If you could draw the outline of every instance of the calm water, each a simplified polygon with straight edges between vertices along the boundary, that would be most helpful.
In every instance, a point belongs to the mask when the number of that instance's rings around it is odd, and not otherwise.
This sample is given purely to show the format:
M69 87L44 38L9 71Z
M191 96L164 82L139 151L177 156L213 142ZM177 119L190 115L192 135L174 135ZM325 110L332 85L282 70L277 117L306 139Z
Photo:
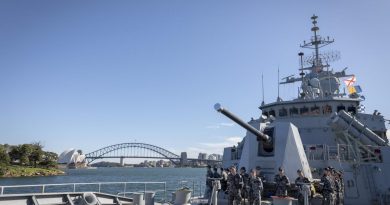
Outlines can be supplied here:
M0 178L0 186L13 185L55 184L66 183L78 183L111 182L166 182L168 193L171 191L183 186L195 188L195 195L199 195L200 189L204 189L205 181L206 169L200 168L100 168L96 169L78 169L66 170L67 175L60 176L38 177L3 178ZM133 191L140 191L145 189L143 184L134 184L125 186L121 185L101 185L101 191L116 194L126 189L126 192ZM5 194L19 192L39 192L41 188L35 187L36 188L12 189L5 190ZM47 192L66 191L71 191L74 186L68 186L66 187L48 187L44 190ZM89 185L87 186L77 186L77 191L98 191L98 185ZM147 184L147 190L164 189L164 184Z

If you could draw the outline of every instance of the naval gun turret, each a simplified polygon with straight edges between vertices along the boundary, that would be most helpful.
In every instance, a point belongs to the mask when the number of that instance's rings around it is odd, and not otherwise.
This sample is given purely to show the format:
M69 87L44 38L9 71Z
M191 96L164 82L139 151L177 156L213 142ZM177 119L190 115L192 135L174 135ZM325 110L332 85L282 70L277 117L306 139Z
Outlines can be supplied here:
M266 134L258 130L247 123L246 123L238 117L232 113L228 110L224 108L218 103L217 102L214 106L215 110L221 113L230 119L235 122L242 127L256 136L257 136L257 139L260 140L264 141L266 143L271 143L271 137Z
M294 125L289 122L274 122L269 124L260 122L260 120L253 120L247 123L217 103L213 106L216 110L235 122L248 131L247 134L239 147L233 147L225 148L223 159L223 166L227 167L233 165L240 167L253 168L257 166L261 166L264 174L268 181L273 181L273 177L278 171L279 167L284 167L287 176L292 179L296 177L296 170L300 169L304 172L305 176L312 180L311 173L298 130Z

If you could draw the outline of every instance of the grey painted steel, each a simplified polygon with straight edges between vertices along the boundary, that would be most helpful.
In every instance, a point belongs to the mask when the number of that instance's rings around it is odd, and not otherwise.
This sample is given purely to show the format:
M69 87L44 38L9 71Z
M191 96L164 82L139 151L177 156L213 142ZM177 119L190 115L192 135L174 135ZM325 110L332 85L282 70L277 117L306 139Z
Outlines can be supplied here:
M215 110L216 110L224 115L238 124L256 136L260 139L264 141L269 142L270 141L270 137L267 135L261 132L255 128L250 125L246 123L238 117L232 113L228 110L224 108L218 103L214 105Z
M383 146L387 146L388 144L381 138L371 130L368 128L358 120L343 110L341 110L338 114L339 116L351 124L351 126L357 129L358 130L367 137L378 145Z
M299 77L290 76L283 78L281 84L291 84L295 82L300 82L297 98L284 101L279 97L273 102L268 103L262 102L260 108L263 114L257 119L253 119L248 123L258 130L267 130L266 134L273 135L274 147L267 147L267 153L261 141L257 141L251 130L243 121L231 116L229 112L217 104L214 108L242 126L248 128L248 132L242 141L233 146L224 148L223 167L234 165L243 166L250 169L260 165L267 182L272 180L277 171L276 167L282 162L288 164L284 168L288 171L295 163L288 163L301 156L306 156L308 170L316 181L320 179L324 168L330 166L343 172L345 190L344 201L345 205L390 204L390 162L389 129L386 125L388 120L376 110L371 114L365 113L365 108L363 104L365 99L360 89L356 87L356 79L354 75L345 73L347 68L337 71L328 63L340 57L331 53L318 52L320 48L334 42L332 38L319 36L319 29L316 15L312 15L312 35L310 41L304 41L301 47L313 49L313 54L303 58L303 53L299 54L301 61ZM291 150L292 147L281 141L280 138L294 139L290 137L299 135L304 152L295 153L289 152L285 156L286 160L274 159L280 151ZM291 131L276 125L280 123L289 123L297 128L293 136ZM344 93L346 88L355 88L357 92ZM377 101L382 103L375 106L389 106L383 101ZM343 80L347 86L342 87ZM377 75L382 75L378 69ZM388 96L381 95L383 99Z

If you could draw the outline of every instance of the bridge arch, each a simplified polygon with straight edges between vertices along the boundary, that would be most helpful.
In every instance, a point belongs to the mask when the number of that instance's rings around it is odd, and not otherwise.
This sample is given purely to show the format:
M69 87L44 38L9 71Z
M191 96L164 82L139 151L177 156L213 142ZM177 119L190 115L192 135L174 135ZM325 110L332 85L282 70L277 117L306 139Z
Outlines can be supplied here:
M98 159L107 158L122 158L120 157L127 158L155 158L168 159L177 165L176 159L177 160L181 157L163 148L154 145L143 143L122 143L108 146L86 154L85 153L87 164L89 164ZM148 153L136 153L136 149L141 150L148 151Z

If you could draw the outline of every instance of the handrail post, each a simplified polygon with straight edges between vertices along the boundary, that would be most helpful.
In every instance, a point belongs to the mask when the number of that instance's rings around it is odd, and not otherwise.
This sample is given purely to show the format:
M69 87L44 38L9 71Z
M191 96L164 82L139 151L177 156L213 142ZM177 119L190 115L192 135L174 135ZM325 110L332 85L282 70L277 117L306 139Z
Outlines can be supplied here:
M146 190L146 183L144 183L144 196L145 198Z
M166 182L164 182L164 202L166 202L166 194L167 190L166 186Z
M1 185L1 195L3 195L4 189L3 185L2 187Z
M199 194L201 195L199 195L201 198L202 194L202 183L200 183L199 186L200 186L200 190Z
M101 183L98 183L98 191L100 194L101 190Z
M127 183L125 181L124 186L123 197L125 197L126 193L126 187Z
M42 185L42 193L45 193L45 185Z
M193 181L192 186L193 195L195 196L195 181L193 179L192 183Z
M76 192L76 184L74 182L73 187L73 192Z

